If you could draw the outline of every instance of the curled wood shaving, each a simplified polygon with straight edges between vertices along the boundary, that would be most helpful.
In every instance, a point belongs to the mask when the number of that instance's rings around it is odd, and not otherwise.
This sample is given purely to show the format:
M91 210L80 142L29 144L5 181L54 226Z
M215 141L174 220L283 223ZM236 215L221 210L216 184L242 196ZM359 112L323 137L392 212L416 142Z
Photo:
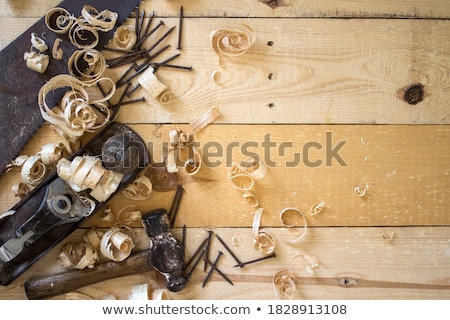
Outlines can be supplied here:
M395 233L396 232L392 231L388 233L383 232L382 235L383 240L385 240L387 242L391 242L394 237Z
M32 33L31 36L31 43L34 48L41 52L46 52L44 51L48 50L48 47L44 40L37 35L36 33Z
M305 216L303 212L300 210L296 208L291 208L287 207L280 211L280 220L283 226L290 228L294 227L297 225L295 223L289 224L286 223L286 220L285 215L290 214L299 214L302 218L304 224L302 234L297 238L291 241L291 242L295 243L301 240L305 237L307 229L307 221Z
M260 228L262 215L264 211L264 208L260 208L255 211L252 226L252 231L254 239L254 246L255 250L260 251L265 254L271 254L275 250L276 244L275 238L271 232L267 230Z
M48 166L51 165L56 165L60 159L67 155L67 153L65 147L62 143L51 143L44 145L41 150L37 155L41 156L42 163Z
M310 210L310 215L313 216L314 216L320 213L323 209L325 205L325 203L323 202L319 202L319 203L312 206Z
M73 267L77 269L93 268L96 261L98 261L98 256L95 249L92 245L82 242L76 245L71 243L65 244L62 248L62 250L59 256L59 260L62 265L67 268L69 267Z
M191 123L189 125L191 133L195 133L201 130L214 121L220 116L220 112L216 109L218 108L213 107L208 111Z
M27 184L22 182L21 182L14 184L12 188L12 191L15 197L23 197L28 194L30 190Z
M29 157L30 156L24 155L20 155L9 163L6 167L6 171L9 172L14 168L17 167L22 167L25 162Z
M130 295L128 296L128 300L170 300L169 291L165 288L160 288L153 282L133 286Z
M104 103L112 97L116 88L114 82L108 78L101 78L94 82L88 85L76 78L69 75L61 74L52 78L45 84L41 88L38 95L38 102L41 114L44 119L53 125L58 133L70 142L75 142L86 132L93 132L105 126L110 121L111 112ZM67 88L67 92L62 99L60 105L56 106L49 106L47 103L47 95L55 90ZM104 97L97 99L92 99L90 94L89 87L98 84L102 85L109 94Z
M72 25L68 32L71 43L76 47L80 49L87 49L96 47L98 43L99 39L99 35L97 29L88 24L84 19L80 18L75 21Z
M30 69L39 73L44 73L46 70L48 66L49 62L49 57L48 55L32 51L30 52L26 52L24 55L24 59L26 62L26 66Z
M106 231L103 236L101 241L100 248L101 253L106 257L116 262L119 262L124 260L130 255L132 250L134 247L134 242L132 237L127 233L127 229L121 227L115 226ZM128 231L132 231L129 228Z
M52 51L52 57L56 60L61 60L63 56L63 51L59 46L62 41L62 39L60 38L56 38L53 44Z
M117 214L117 215L116 219L119 225L130 225L135 221L141 220L142 216L141 211L137 210L135 206L133 205L128 205L121 209Z
M243 192L243 197L248 200L251 205L251 206L256 207L259 205L259 202L255 195L251 192L247 190Z
M141 86L148 92L153 99L157 99L163 92L163 91L167 89L167 85L166 85L158 79L154 73L154 68L150 67L139 76L138 81Z
M84 242L88 243L88 244L92 245L93 248L98 251L100 248L101 239L102 239L104 232L98 229L93 227L94 228L89 229L83 237Z
M137 177L134 181L129 184L123 189L122 194L126 197L132 200L145 200L149 198L150 198L152 191L152 184L150 180L147 176L143 175Z
M244 191L250 190L253 188L254 184L254 179L250 176L246 174L242 173L238 174L228 176L229 180L233 187L239 190Z
M319 265L319 260L316 255L310 254L305 254L304 253L303 258L307 264L306 269L306 271L310 273L310 274L314 274L314 269L318 267Z
M267 168L261 160L260 158L256 158L250 157L252 158L248 158L241 163L243 163L242 167L245 173L252 177L253 178L258 180L264 178L267 172Z
M126 25L122 25L114 32L113 39L113 44L118 48L125 50L131 50L135 45L137 40L137 36L135 32L127 26Z
M294 298L297 289L295 284L293 271L285 269L279 271L274 275L273 280L273 286L276 296L281 299L290 299Z
M27 159L22 166L21 175L23 181L28 184L34 186L38 185L45 177L47 173L47 169L42 160L40 155L36 155L28 158Z
M49 29L55 33L59 34L63 34L68 32L74 20L70 13L64 8L57 7L48 11L45 17L45 21L46 25Z
M57 169L58 175L69 184L74 191L79 192L87 189L91 189L90 195L100 202L106 201L117 189L122 179L123 174L119 173L103 168L101 160L97 158L89 156L77 156L71 161L66 159L62 159L58 162Z
M354 192L357 196L361 197L365 197L369 188L369 183L360 183L362 184L357 184L354 188Z
M101 212L100 219L101 220L105 222L109 222L113 220L114 216L112 211L109 207L105 207Z
M68 60L68 66L69 74L75 77L84 82L88 82L89 83L97 81L101 77L104 72L106 68L106 61L102 54L98 51L94 49L83 49L81 50L76 50Z
M90 5L86 5L82 7L81 13L83 17L90 25L94 27L98 30L105 32L112 30L116 23L118 17L118 13L107 10L104 10L100 12L97 9Z
M241 55L247 51L253 44L255 40L255 34L253 30L248 26L244 24L240 24L237 28L229 29L219 29L212 32L211 37L212 46L217 53L217 54L227 56L237 56Z
M194 175L198 173L201 167L202 162L202 158L200 152L197 148L193 147L192 146L193 153L193 157L188 159L185 163L184 165L184 169L187 175Z

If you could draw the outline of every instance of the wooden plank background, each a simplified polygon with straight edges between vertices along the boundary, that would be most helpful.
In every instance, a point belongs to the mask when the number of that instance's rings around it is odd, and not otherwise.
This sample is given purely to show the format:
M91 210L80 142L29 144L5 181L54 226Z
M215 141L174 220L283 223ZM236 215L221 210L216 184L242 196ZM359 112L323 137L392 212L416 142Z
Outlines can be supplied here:
M277 258L242 268L233 268L233 259L226 253L220 267L236 284L231 286L216 275L205 288L200 287L205 275L199 267L185 290L169 296L174 299L276 299L271 283L273 275L280 269L288 267L295 271L299 299L450 299L450 221L449 128L450 5L445 0L423 1L406 0L398 1L280 1L280 6L274 9L257 0L216 2L202 0L184 3L183 48L176 64L193 66L193 71L162 69L156 74L170 87L173 100L165 105L149 99L145 103L123 107L118 120L132 126L153 148L152 155L155 160L161 159L161 144L168 142L168 131L175 128L187 129L187 124L214 106L222 113L216 122L194 136L203 149L204 162L221 161L219 166L204 166L194 178L181 175L186 192L174 230L175 235L181 237L181 226L187 225L187 256L191 255L210 229L219 234L244 261L261 255L252 246L251 229L254 208L247 203L239 191L233 189L226 179L227 160L241 161L244 152L252 152L275 164L264 178L257 181L253 191L264 209L262 224L274 234L277 240ZM0 45L4 47L59 1L27 1L9 2L0 14ZM109 225L96 216L51 251L11 285L0 289L1 299L26 299L22 285L27 279L62 271L56 260L63 243L80 241L86 229L93 226L105 228ZM217 28L248 24L256 32L256 42L246 54L237 58L220 59L211 47L210 34ZM112 293L119 299L126 299L133 285L159 278L152 272L102 282L78 290L98 300ZM322 200L326 208L314 218L307 214L308 230L305 239L296 245L289 244L289 240L301 233L301 228L287 229L280 224L279 211L286 207L296 207L308 213L310 207ZM154 10L157 18L165 21L166 28L178 25L179 1L145 1L142 6L148 12ZM0 210L7 211L17 200L10 193L11 186L19 177L15 171L0 178ZM151 199L134 204L143 212L160 207L169 209L174 192L153 192ZM60 138L45 124L22 153L33 154L44 144ZM417 105L409 105L403 99L404 90L417 82L424 86L425 99ZM346 165L342 165L335 159L326 166L327 132L332 138L332 148L344 141L338 153ZM316 254L321 262L314 275L309 274L301 255ZM140 237L135 250L147 248L148 241L140 224L136 223L134 229ZM371 183L367 197L361 198L352 192L356 183ZM131 202L119 194L108 203L115 212ZM359 286L351 289L336 284L347 277L360 279ZM221 146L224 153L206 158L215 151L204 147L210 143ZM306 159L303 147L308 142L318 143L323 149L311 148ZM167 40L173 47L166 55L177 54L175 32ZM262 144L268 136L277 146L267 151ZM225 82L212 81L213 72L220 72ZM108 70L107 75L117 80L121 70ZM307 160L323 162L317 168L306 165ZM295 166L287 166L299 154L301 161ZM280 145L287 142L293 145L282 153ZM247 142L257 143L256 147L242 149ZM215 241L213 251L224 249Z

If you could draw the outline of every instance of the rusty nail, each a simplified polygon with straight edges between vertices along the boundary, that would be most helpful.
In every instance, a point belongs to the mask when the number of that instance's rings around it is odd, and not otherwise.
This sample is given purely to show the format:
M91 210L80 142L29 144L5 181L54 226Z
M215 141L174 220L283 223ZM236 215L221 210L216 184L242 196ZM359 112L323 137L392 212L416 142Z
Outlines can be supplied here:
M253 263L265 260L271 258L275 258L277 254L273 253L272 254L261 258L256 259L241 263L241 264L234 265L234 267L238 267L238 266L242 268L244 266Z
M189 260L183 267L183 269L185 269L192 263L195 258L203 248L204 251L206 247L205 246L208 240L208 238L205 238L200 245L196 250ZM198 262L197 263L198 265Z
M207 262L209 258L210 246L212 238L213 231L208 231L209 234L207 239L208 239L207 245L206 246L206 250L204 260L204 270L206 273L207 266Z
M242 263L237 257L234 253L225 242L220 236L216 234L217 239L219 240L224 247L230 254L233 258L238 264L240 267L242 264Z
M125 101L121 103L121 106L137 103L141 102L145 102L145 97L141 97L141 98ZM130 95L128 95L129 93L125 94L128 96Z
M189 280L191 277L195 269L204 255L207 247L203 245L207 240L206 238L202 244L204 248L200 247L198 248L202 249L202 250L200 254L196 260L190 271L186 277L186 280ZM195 257L195 255L192 256Z
M150 37L153 33L163 25L164 25L164 22L162 21L160 21L152 30L144 35L136 45L138 47L140 47L146 39Z
M178 38L178 44L177 49L180 50L182 49L181 44L182 29L183 11L183 6L180 7L179 20Z
M173 27L171 28L162 36L149 48L147 49L147 53L151 52L151 51L165 39L175 28L176 27Z
M184 190L182 186L178 184L177 188L176 193L169 212L169 218L171 222L172 227L173 226L178 212L181 201L183 194Z
M216 259L212 265L212 266L207 275L202 285L202 287L204 287L208 281L212 274L212 273L215 269L220 258L223 254L223 252L219 251L217 256ZM208 259L207 261L209 261Z

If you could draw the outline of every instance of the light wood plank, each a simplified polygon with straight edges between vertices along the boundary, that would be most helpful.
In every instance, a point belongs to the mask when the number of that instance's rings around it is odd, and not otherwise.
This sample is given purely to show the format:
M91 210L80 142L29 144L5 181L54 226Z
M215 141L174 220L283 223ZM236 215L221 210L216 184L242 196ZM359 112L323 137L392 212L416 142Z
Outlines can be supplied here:
M140 6L148 12L154 11L161 16L174 16L178 14L180 3L184 8L184 16L235 17L309 17L332 18L336 17L343 18L450 18L450 8L446 0L430 0L426 1L416 0L401 0L393 2L389 0L382 0L375 2L368 0L349 1L321 0L316 1L282 0L277 8L273 8L258 0L236 0L221 2L204 0L179 2L171 0L162 0L158 1L144 0ZM38 18L44 15L49 9L58 5L62 0L22 0L20 1L4 1L0 17L33 17Z
M190 1L183 3L176 1L167 0L165 1L144 1L142 7L148 9L148 13L152 10L163 16L172 16L178 14L180 4L183 5L185 16L230 17L305 17L332 18L336 17L343 18L446 18L450 17L450 8L448 4L445 0L422 1L418 0L403 0L394 2L387 0L376 1L364 0L352 1L346 0L342 1L328 0L309 1L297 0L286 0L276 1L280 4L275 8L270 7L262 1L254 0L235 0L222 3L204 0L198 1Z
M224 116L218 121L224 123L329 123L408 124L449 124L449 97L450 79L448 75L450 32L450 21L408 20L370 20L288 19L227 19L226 23L221 19L186 19L183 29L185 34L182 55L173 63L193 67L192 72L161 67L156 74L167 85L173 100L167 105L148 96L143 89L138 91L132 97L147 96L146 104L129 105L119 118L123 123L178 123L189 122L197 114L201 114L213 106L218 107ZM210 33L226 26L234 27L246 23L255 31L257 40L250 50L240 57L228 58L219 57L211 46ZM404 97L406 89L420 82L424 87L425 96L423 101L415 105L406 104ZM173 50L166 53L167 57L176 54L176 34L172 34L163 44L172 44ZM177 20L164 19L167 25L160 33L178 24ZM115 69L105 74L117 79L126 67L119 71ZM157 35L149 43L158 39ZM165 57L156 60L161 62Z
M280 226L278 213L285 207L297 207L307 213L312 205L325 201L325 210L315 218L307 217L311 226L391 226L414 225L449 225L450 174L448 165L450 158L448 147L450 131L448 126L379 126L357 125L225 125L213 125L196 134L195 138L203 155L203 167L197 175L190 177L180 173L186 193L180 209L178 225L201 226L251 226L254 209L242 196L242 192L234 189L227 180L227 163L243 161L251 153L260 157L269 165L267 174L262 180L256 180L253 190L265 212L262 223L268 226ZM168 142L168 131L177 128L176 124L158 127L148 124L132 126L146 142L155 161L159 162L163 158L162 145ZM17 200L11 196L11 185L19 179L19 170L15 171L1 177L0 198L1 209L6 212ZM169 209L175 192L154 192L149 200L134 203L143 212L160 207ZM35 154L45 141L49 141L56 136L45 126L24 154ZM120 194L110 201L111 208L118 210L131 202ZM370 183L367 195L361 198L355 195L354 188L358 183ZM337 151L327 166L327 134L329 134L328 148ZM270 138L273 148L264 147L262 143ZM303 146L312 143L306 159ZM301 157L298 163L292 163L297 155ZM317 162L315 167L305 161ZM187 126L178 125L181 130ZM49 134L44 135L45 128ZM283 142L286 148L280 147Z
M216 239L212 241L211 256L215 257L219 249L225 253L220 262L220 269L234 282L233 286L224 281L219 275L215 274L204 288L201 287L205 277L202 267L198 266L185 290L178 293L170 293L171 299L266 299L273 300L277 299L272 288L272 276L284 267L293 270L298 288L297 299L450 299L449 247L447 227L389 227L387 228L312 228L302 242L294 245L288 243L295 235L288 230L281 228L269 228L277 240L276 258L249 265L243 268L234 268L235 261ZM187 228L187 258L191 255L210 230L221 236L241 260L246 261L263 255L253 249L251 228ZM99 300L113 293L118 299L125 299L131 291L132 286L154 280L163 285L153 271L148 273L115 279L82 288L78 290ZM7 287L0 287L0 299L24 299L23 283L28 279L56 272L62 272L63 268L56 263L61 244L56 247L34 265L14 283ZM321 278L338 280L347 277L356 278L361 281L360 287L346 288L328 283L318 285ZM313 275L306 271L306 263L302 258L304 254L316 255L320 262ZM148 247L145 232L140 228L135 230L140 240L135 249L144 249ZM85 230L79 229L62 243L80 241ZM363 287L363 280L385 281L374 287ZM391 241L383 239L382 233L395 234ZM399 288L402 283L411 283L411 288ZM177 227L173 232L178 238L181 234L181 230ZM447 286L439 290L436 285ZM232 245L235 236L236 245ZM65 298L60 295L57 299Z

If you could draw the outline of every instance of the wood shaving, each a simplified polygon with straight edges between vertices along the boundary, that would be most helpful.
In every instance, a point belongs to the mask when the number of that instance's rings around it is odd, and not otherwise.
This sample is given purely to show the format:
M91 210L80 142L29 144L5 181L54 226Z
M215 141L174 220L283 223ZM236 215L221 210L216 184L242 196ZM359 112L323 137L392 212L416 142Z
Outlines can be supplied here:
M274 291L277 297L281 299L293 299L295 295L297 290L294 278L294 273L290 270L285 269L279 271L274 275L273 280L273 285Z
M247 190L243 192L243 196L246 200L247 199L251 206L256 207L259 205L259 202L255 195L251 192Z
M158 79L154 73L154 69L150 66L144 73L138 77L138 81L141 86L149 93L152 98L156 100L167 88L167 85L166 85Z
M44 145L41 149L41 151L37 153L41 158L43 164L47 166L52 166L57 164L59 160L63 158L63 157L68 155L67 154L65 147L62 143L51 143Z
M243 191L247 191L252 189L254 185L254 179L250 176L246 174L242 173L238 174L228 176L229 181L233 187L239 190Z
M127 26L126 25L122 25L118 27L114 33L113 38L113 42L114 46L120 49L125 50L129 50L133 49L135 45L137 40L137 36L135 32Z
M392 231L388 233L384 233L383 231L382 236L383 240L386 240L384 241L389 242L393 240L395 233L396 232Z
M20 155L9 163L6 167L6 172L10 172L13 168L18 167L22 167L25 162L29 157L30 156L24 155Z
M247 159L243 161L241 166L246 174L257 180L264 178L267 172L267 168L264 164L259 157L255 158L251 157L253 158L247 158Z
M110 259L116 262L120 262L126 259L130 255L132 250L134 247L134 242L133 237L126 233L132 229L126 229L122 226L123 227L114 226L105 232L102 238L100 246L100 251L105 257Z
M90 5L86 5L82 7L81 13L86 22L90 25L94 27L98 30L105 32L109 31L113 29L116 23L118 16L118 14L114 12L108 10L104 10L100 12L97 9Z
M306 269L306 271L310 273L310 274L314 274L314 269L318 267L319 265L319 260L316 255L310 254L305 254L304 253L303 258L307 264Z
M96 47L98 43L99 39L99 35L97 30L93 27L88 24L85 20L81 19L77 19L72 25L68 33L70 42L76 47L80 49L91 49Z
M79 192L87 189L91 189L90 195L100 202L106 201L117 189L124 175L104 168L103 169L101 160L97 158L88 156L77 156L71 161L66 159L62 159L58 162L57 169L58 175L69 184L74 191Z
M40 155L36 155L28 158L27 159L22 166L21 175L22 180L27 184L34 186L38 185L45 177L47 173L47 169L42 160Z
M116 219L119 225L131 225L133 222L141 220L142 216L141 211L136 209L137 208L133 205L128 205L121 209L117 214Z
M354 192L357 196L361 197L365 197L367 194L369 187L369 183L365 182L367 183L363 183L357 184L354 188Z
M201 130L214 121L220 116L220 112L216 109L218 108L213 107L205 113L191 123L189 125L191 133L195 133Z
M152 191L152 184L150 180L147 176L143 175L142 175L138 177L135 180L129 184L123 189L122 194L129 199L134 200L145 200L150 198Z
M39 73L44 73L46 70L48 66L49 62L49 57L48 55L32 51L30 52L26 52L24 55L24 59L26 62L26 66L30 69Z
M56 38L53 44L52 51L52 57L56 60L61 60L63 56L63 51L59 46L62 41L62 39L60 38Z
M318 214L324 209L325 203L322 201L312 206L310 210L310 215L313 216L317 215Z
M270 254L274 251L276 247L276 243L275 238L271 232L267 230L260 228L262 215L264 211L264 208L260 208L255 211L252 226L253 239L253 243L255 250L260 251L265 254Z
M31 36L31 43L34 48L41 52L46 52L44 51L48 50L48 47L44 40L37 35L36 33L32 33Z
M75 77L84 82L90 83L98 80L103 74L106 69L106 61L102 54L98 51L94 49L83 49L81 50L76 50L68 60L68 66L69 74Z
M28 194L30 190L29 186L25 183L21 182L14 184L12 188L12 192L15 197L19 197L21 198Z
M92 268L97 260L98 262L98 256L96 251L93 246L84 242L80 242L82 243L76 244L68 243L63 246L61 252L59 256L59 260L62 265L67 268L72 267L78 269Z
M201 167L202 162L202 158L199 149L194 147L192 147L193 153L193 157L188 159L187 160L184 165L184 169L187 175L194 175L198 173Z
M290 214L300 215L302 218L304 224L303 227L301 235L297 238L291 241L293 243L299 242L301 240L305 237L307 229L307 221L305 216L303 212L300 210L296 208L291 208L287 207L280 211L280 222L281 222L283 226L290 228L294 227L298 224L295 223L289 224L286 223L286 220L285 215Z
M68 32L75 18L64 8L57 7L48 11L45 17L45 23L48 28L55 33L59 34L63 34Z
M219 56L237 56L241 55L247 51L251 47L255 41L255 33L248 25L242 24L237 27L231 29L225 28L216 30L211 33L211 42L213 48Z
M151 281L150 283L136 285L132 287L130 295L128 296L128 300L170 300L170 297L168 289L158 287L155 282Z
M89 229L83 237L83 241L89 244L97 251L100 249L100 245L104 232L98 229L93 227L94 228Z
M108 78L101 78L94 82L88 85L73 76L62 74L52 78L45 84L41 88L38 95L38 102L41 114L44 119L53 125L55 129L59 134L70 142L75 142L86 132L93 132L107 125L110 120L111 112L104 103L113 96L116 88L114 82ZM47 103L47 95L55 90L68 88L59 105L50 107ZM92 94L88 89L90 87L100 83L107 88L108 95L102 98L97 99L91 98ZM93 105L97 106L94 109Z
M100 219L101 220L105 222L109 222L113 220L114 216L112 211L109 207L105 207L101 212Z

